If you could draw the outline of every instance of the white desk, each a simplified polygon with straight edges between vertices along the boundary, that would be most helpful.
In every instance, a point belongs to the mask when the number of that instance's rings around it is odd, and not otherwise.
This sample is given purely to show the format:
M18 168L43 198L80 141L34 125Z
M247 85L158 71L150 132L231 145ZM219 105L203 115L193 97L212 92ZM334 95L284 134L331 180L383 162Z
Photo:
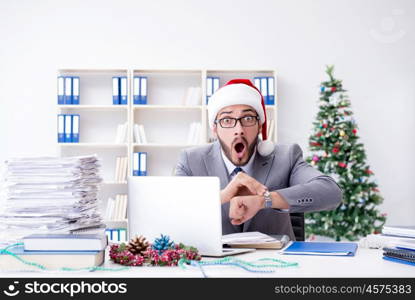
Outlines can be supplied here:
M252 273L237 267L229 266L207 266L203 268L208 277L318 277L406 277L415 278L415 267L403 264L390 262L382 259L382 250L364 249L357 249L356 256L351 257L283 255L278 254L276 250L261 250L236 256L241 259L248 261L264 258L275 258L298 263L297 267L280 268L276 269L274 273ZM126 270L120 271L71 272L0 272L0 277L116 277L193 277L204 277L198 268L189 266L184 269L177 267L132 267ZM115 264L110 261L106 261L104 267L121 267L121 265ZM203 258L203 260L211 260L215 258Z

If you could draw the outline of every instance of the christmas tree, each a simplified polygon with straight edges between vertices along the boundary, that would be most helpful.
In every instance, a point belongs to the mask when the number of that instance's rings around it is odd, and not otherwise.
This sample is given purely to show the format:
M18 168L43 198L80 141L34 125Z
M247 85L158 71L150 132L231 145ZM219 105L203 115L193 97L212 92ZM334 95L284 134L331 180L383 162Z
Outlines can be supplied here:
M359 143L358 128L352 113L348 96L342 86L342 81L333 77L333 66L328 66L326 72L329 77L328 81L322 82L320 90L319 110L309 142L311 155L305 159L320 171L332 177L342 189L343 195L342 203L333 211L306 213L306 236L317 235L331 237L338 241L342 239L354 240L372 233L379 233L385 221L387 214L381 214L376 207L383 201L372 171L366 163L366 156L363 144Z

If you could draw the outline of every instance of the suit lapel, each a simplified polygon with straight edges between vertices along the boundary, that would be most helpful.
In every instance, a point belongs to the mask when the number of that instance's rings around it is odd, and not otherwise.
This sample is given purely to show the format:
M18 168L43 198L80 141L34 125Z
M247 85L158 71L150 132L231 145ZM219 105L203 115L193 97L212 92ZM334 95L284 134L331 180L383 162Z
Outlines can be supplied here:
M208 173L208 176L216 176L220 178L221 188L222 189L226 187L228 185L229 181L229 177L224 163L221 154L220 145L217 141L213 143L213 144L210 151L209 152L204 158L204 162Z
M274 153L273 153L266 157L262 156L257 152L256 156L255 157L253 171L252 177L255 179L259 182L265 185L267 179L269 174L272 163L273 160L275 156ZM249 226L252 220L252 218L244 223L243 231L245 232L248 231Z

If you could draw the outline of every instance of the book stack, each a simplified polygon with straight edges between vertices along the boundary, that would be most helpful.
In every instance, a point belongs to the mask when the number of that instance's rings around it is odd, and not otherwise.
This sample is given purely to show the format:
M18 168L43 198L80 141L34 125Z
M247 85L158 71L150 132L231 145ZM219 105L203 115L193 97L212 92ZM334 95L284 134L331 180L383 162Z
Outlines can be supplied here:
M127 122L123 124L119 124L117 128L117 132L115 142L117 144L127 143L128 137L128 124Z
M386 239L388 239L388 241L383 249L383 259L394 262L412 265L415 266L415 226L384 226L382 230L382 236Z
M74 234L34 234L23 237L23 245L18 245L8 248L7 251L0 252L0 269L10 271L25 271L40 270L35 264L40 265L48 270L67 268L76 269L85 268L89 268L101 265L104 261L105 257L105 249L108 244L106 234L84 234L80 235ZM22 259L32 264L25 264L11 255L17 255Z
M187 139L187 145L195 145L200 144L201 140L201 131L202 127L200 122L192 122L190 125L189 131Z
M115 177L115 181L119 183L127 182L126 181L127 177L128 165L128 161L127 157L117 157L116 160Z
M58 105L79 105L80 101L80 78L77 76L58 76L58 87L57 91L58 97Z
M144 126L140 124L134 124L133 131L135 143L142 144L147 144L147 140L144 128Z
M29 234L52 233L70 233L84 230L90 228L98 228L104 226L99 210L99 205L97 197L99 184L102 180L99 174L100 167L98 158L94 155L89 156L67 157L61 158L53 157L14 158L5 161L5 196L3 210L0 214L0 241L5 244L20 242L23 237Z
M196 106L201 105L201 88L196 86L197 87L191 87L187 88L186 92L184 96L183 103L184 106Z

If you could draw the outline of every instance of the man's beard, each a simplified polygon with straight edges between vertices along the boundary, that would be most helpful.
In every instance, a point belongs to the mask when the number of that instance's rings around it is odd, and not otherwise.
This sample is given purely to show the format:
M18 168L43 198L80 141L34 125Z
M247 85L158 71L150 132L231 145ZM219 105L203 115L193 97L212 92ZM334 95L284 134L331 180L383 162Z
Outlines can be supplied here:
M219 136L218 135L218 139L221 146L227 158L236 166L242 166L246 165L253 154L258 141L258 135L252 143L248 145L248 143L245 137L241 137L245 142L248 146L248 156L246 160L247 161L240 161L242 162L236 161L235 162L232 158L231 152L231 148L230 148L223 142Z

